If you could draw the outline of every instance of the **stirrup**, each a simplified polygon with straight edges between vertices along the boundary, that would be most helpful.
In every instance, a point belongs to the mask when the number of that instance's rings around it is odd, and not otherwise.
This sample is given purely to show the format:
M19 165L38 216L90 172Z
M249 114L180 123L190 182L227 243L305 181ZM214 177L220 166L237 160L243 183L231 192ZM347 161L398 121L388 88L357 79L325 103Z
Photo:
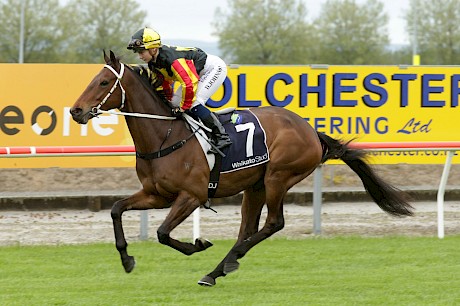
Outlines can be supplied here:
M208 151L208 153L213 154L218 154L222 156L222 157L226 157L226 153L225 155L222 150L228 146L232 144L231 141L230 143L220 147L213 143L213 145ZM217 151L218 150L220 151Z

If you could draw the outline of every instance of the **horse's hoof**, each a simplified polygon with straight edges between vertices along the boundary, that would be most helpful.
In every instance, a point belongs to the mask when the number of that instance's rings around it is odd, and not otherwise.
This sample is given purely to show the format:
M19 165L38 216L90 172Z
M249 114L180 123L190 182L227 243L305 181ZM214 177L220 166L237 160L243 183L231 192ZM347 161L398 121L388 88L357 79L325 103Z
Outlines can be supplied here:
M236 260L235 262L225 263L224 266L223 272L226 274L236 271L239 268L239 264Z
M195 241L195 246L201 249L202 250L204 250L214 245L209 241L209 240L201 238L197 238Z
M215 285L216 283L215 279L207 275L206 274L199 282L198 280L198 284L202 286L206 286L211 287Z
M126 273L130 273L134 268L136 264L136 262L133 256L128 256L127 259L122 261L122 263Z

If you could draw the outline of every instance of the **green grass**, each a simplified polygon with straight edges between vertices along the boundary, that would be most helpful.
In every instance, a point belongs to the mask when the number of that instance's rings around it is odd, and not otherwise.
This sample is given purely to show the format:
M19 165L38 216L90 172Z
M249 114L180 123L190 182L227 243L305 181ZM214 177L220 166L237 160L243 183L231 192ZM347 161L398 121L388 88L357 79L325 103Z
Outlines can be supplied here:
M215 267L232 245L233 241L214 241L214 246L204 252L188 257L155 242L132 243L129 247L130 254L136 257L137 265L131 275L124 272L114 245L104 244L69 246L21 246L0 248L0 305L244 305L460 305L460 235L440 240L436 238L409 238L405 237L373 238L345 237L297 240L271 239L262 243L249 252L247 256L240 260L240 270L223 278L219 278L215 287L210 288L197 286L196 282Z

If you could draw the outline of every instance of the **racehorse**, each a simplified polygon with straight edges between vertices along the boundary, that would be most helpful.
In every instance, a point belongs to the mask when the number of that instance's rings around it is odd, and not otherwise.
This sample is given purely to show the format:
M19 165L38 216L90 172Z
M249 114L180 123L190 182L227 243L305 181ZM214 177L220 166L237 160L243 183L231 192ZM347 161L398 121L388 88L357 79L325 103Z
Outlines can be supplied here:
M212 272L204 276L198 283L202 285L212 286L216 284L216 279L238 269L239 261L252 247L284 228L283 201L289 189L308 176L322 163L330 159L340 159L358 175L368 193L382 210L394 216L411 216L413 210L405 194L379 177L365 161L366 152L349 147L349 142L338 140L317 132L301 116L283 108L267 106L251 109L266 132L266 141L270 158L268 162L233 172L221 174L220 182L214 197L227 197L243 191L241 212L242 218L237 241L225 257ZM203 150L184 120L171 120L167 122L151 118L126 116L125 119L136 148L136 171L142 186L141 190L129 197L115 202L111 210L116 244L124 269L128 274L135 266L135 257L128 255L122 224L122 213L128 210L140 210L170 208L170 212L157 231L158 241L187 255L207 249L212 243L202 238L196 239L194 243L182 242L171 237L170 233L195 210L207 202L210 170ZM109 56L104 52L105 66L93 79L70 110L73 120L84 125L99 112L114 109L133 114L154 114L159 118L171 118L171 108L139 74L119 60L111 50ZM259 230L259 222L263 206L267 205L267 217L264 225ZM153 151L159 158L144 158ZM165 153L164 147L170 148L177 147Z

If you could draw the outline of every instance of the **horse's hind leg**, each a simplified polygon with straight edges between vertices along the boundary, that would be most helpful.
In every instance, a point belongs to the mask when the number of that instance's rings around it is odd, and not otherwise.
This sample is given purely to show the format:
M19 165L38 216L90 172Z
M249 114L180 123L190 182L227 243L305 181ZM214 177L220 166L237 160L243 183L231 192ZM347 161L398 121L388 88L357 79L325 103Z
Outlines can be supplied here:
M238 247L241 243L255 234L258 230L261 212L265 202L265 189L261 189L256 191L252 190L246 190L243 195L242 207L241 209L242 219L238 239L232 250ZM199 285L212 286L216 284L215 279L218 277L225 276L224 268L229 270L231 266L232 271L237 269L239 265L231 250L212 272L202 278L198 283Z
M283 182L287 182L287 178L283 178L279 176L274 175L265 180L265 188L267 211L267 217L264 225L261 229L242 241L239 241L230 251L223 271L225 275L236 270L239 266L237 259L241 258L253 247L259 243L282 229L284 226L283 201L288 189Z

